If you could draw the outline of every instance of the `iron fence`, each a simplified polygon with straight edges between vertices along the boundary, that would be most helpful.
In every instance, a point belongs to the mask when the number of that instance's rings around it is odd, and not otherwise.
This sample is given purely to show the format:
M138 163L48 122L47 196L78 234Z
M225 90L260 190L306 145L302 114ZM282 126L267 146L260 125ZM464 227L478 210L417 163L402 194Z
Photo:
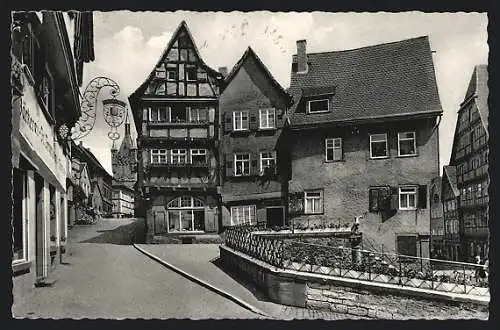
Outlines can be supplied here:
M227 229L225 239L226 246L283 269L335 276L367 281L393 284L408 287L426 289L451 293L466 294L481 296L489 296L488 278L482 278L479 274L482 266L474 264L440 260L410 256L376 252L362 249L321 245L291 240L285 240L267 237L251 233L257 230L255 226L239 226Z

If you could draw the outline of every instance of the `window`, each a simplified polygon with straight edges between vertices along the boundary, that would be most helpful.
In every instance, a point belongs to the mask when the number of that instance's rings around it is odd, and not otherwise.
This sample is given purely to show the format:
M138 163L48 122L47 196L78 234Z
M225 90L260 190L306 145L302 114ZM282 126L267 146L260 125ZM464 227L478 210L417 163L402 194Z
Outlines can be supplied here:
M194 123L202 122L206 122L207 120L208 109L206 108L189 108L189 116L190 122L196 122Z
M260 155L260 170L261 174L264 174L264 170L268 168L274 169L276 162L276 152L274 151L271 151L267 152L261 152Z
M169 120L168 115L168 109L165 107L159 107L157 108L150 108L149 120L155 122L164 122Z
M231 207L231 224L232 226L236 225L249 224L255 224L256 222L256 206L254 205L245 205L243 206L237 206Z
M335 161L339 161L343 159L342 146L342 139L340 138L327 138L325 141L325 160L328 162Z
M167 161L167 150L165 149L152 149L151 152L151 163L166 163Z
M176 81L177 79L177 72L176 68L168 68L166 72L167 80L170 81Z
M415 132L401 132L403 133L398 133L398 155L401 156L409 156L416 155L416 145Z
M233 112L233 130L235 131L248 130L249 128L249 115L248 111L237 111Z
M397 250L398 254L409 256L417 256L417 237L413 235L403 236L405 235L398 235L397 238Z
M208 161L206 161L206 156L207 152L206 149L191 149L191 163L196 164L204 164Z
M182 196L173 200L167 204L168 230L169 232L190 231L205 231L204 212L204 205L202 201L189 196Z
M308 214L315 214L322 213L323 211L322 195L322 191L306 191L304 195L305 201L305 213Z
M249 175L250 173L250 154L235 154L234 158L235 160L235 171L234 169L235 176L240 176Z
M383 158L388 157L388 151L387 134L383 133L385 134L376 134L370 135L370 157L373 158Z
M186 80L189 81L196 81L197 73L196 68L192 68L186 68Z
M171 107L171 121L175 123L184 122L188 121L187 120L187 114L188 112L186 107L182 104L176 104Z
M311 113L325 112L329 111L329 104L328 99L323 99L321 100L314 100L308 101L308 112Z
M171 150L171 163L174 164L185 164L187 159L187 153L186 149L175 149Z
M369 192L369 212L377 212L387 210L390 208L391 196L391 188L387 186L385 187L370 187Z
M416 209L417 205L416 204L417 191L417 187L403 187L399 188L399 209L402 210L411 210Z
M28 195L27 178L24 172L18 169L13 169L13 192L13 234L12 232L13 241L12 250L13 248L13 257L12 262L15 263L28 261L28 255L27 226L26 219L28 212Z
M260 129L264 129L275 128L275 111L274 107L269 109L260 109L259 112L259 127Z

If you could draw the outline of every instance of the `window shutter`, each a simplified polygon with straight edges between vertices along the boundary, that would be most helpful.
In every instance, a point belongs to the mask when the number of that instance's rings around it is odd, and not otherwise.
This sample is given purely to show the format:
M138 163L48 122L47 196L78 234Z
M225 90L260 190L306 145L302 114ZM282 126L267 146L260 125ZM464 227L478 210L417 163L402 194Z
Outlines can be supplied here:
M378 189L375 189L373 188L369 190L369 211L372 212L377 212L379 209L379 193Z
M251 164L250 167L250 175L259 175L260 168L259 159L259 152L252 152L250 155Z
M225 119L224 131L227 133L231 132L233 129L233 123L232 112L228 112L230 113L224 113Z
M166 114L167 117L166 118L167 122L171 122L171 108L169 105L166 109L167 113Z
M397 187L391 187L391 196L390 209L393 210L397 210L399 207L399 191Z
M304 194L303 192L300 192L296 193L290 194L289 199L289 213L295 215L305 214L304 213Z
M234 175L233 156L232 154L226 154L225 158L226 160L226 177L231 177Z
M258 113L249 112L249 129L252 130L257 130L259 126L258 119Z
M424 209L427 208L427 185L419 185L418 190L418 208Z

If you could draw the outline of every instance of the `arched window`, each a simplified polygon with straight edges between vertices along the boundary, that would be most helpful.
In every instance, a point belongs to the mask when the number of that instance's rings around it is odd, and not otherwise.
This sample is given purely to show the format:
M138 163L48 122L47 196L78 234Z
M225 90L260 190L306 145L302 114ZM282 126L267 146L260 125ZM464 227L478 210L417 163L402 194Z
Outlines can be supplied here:
M167 205L168 223L169 232L182 232L203 231L205 230L204 213L204 203L199 199L188 196L181 196L170 201Z

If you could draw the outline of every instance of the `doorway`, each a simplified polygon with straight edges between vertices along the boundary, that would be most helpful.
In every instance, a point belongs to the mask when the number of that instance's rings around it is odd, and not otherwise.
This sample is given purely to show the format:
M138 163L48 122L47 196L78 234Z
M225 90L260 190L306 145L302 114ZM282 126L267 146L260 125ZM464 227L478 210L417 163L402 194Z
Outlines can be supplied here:
M281 206L276 206L272 207L267 207L266 210L266 219L267 227L282 226L285 224L284 212L284 208Z
M39 175L35 173L35 206L36 222L35 220L36 228L35 232L36 250L36 274L37 280L44 278L44 255L45 251L44 228L44 186L44 179Z

